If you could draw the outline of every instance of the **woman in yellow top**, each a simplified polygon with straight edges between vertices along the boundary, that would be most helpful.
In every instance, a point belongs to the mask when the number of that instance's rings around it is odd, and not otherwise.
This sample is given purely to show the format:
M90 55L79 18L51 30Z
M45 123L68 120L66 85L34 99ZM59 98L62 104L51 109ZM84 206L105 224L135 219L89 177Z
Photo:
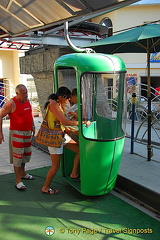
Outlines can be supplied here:
M47 108L49 112L48 115L48 124L51 129L53 129L56 123L61 125L61 128L64 132L64 127L65 125L76 126L78 125L78 121L73 121L66 118L64 114L62 109L62 105L68 102L70 98L71 94L70 90L68 88L64 87L60 87L57 92L56 94L51 94L48 99L48 101L45 105L45 108ZM55 190L50 187L51 182L58 170L60 165L60 156L63 152L63 143L60 148L52 147L48 147L52 163L52 165L47 174L46 179L42 188L42 192L44 193L53 194L58 193L58 190ZM71 178L77 178L79 174L78 175L79 161L79 147L78 143L71 139L70 140L70 141L65 144L65 147L75 152L76 154L74 159L74 163L72 171L70 175Z

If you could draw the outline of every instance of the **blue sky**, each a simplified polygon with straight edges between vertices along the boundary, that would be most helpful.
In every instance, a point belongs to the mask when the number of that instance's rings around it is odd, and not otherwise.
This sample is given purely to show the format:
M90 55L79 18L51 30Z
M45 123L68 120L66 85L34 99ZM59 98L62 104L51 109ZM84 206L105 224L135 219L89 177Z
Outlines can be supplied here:
M134 6L136 4L154 4L159 3L160 5L160 0L143 0L139 1L135 3L134 2Z

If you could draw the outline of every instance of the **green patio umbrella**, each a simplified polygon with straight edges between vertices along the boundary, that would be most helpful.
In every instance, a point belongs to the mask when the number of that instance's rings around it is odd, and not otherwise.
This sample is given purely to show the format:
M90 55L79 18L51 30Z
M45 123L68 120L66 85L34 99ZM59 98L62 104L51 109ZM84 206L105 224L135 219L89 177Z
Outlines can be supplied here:
M150 71L150 53L155 53L160 51L160 24L154 24L156 23L152 24L145 24L141 26L132 29L101 40L93 43L87 46L92 48L97 52L107 53L111 54L118 53L147 53L147 82L148 88L147 86L148 108L148 158L149 162L151 159L151 92Z

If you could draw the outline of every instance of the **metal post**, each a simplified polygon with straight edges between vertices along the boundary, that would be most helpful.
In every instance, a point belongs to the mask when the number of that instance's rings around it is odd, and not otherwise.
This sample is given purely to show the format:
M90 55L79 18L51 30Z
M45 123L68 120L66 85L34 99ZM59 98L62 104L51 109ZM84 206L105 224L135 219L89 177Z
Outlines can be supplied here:
M150 39L147 39L147 73L148 71L147 76L147 87L148 103L148 143L147 147L148 157L148 161L152 160L151 159L152 154L151 137L151 89L150 72Z
M133 154L134 152L134 129L135 115L135 107L136 97L136 93L132 93L132 117L131 132L131 152L129 153Z

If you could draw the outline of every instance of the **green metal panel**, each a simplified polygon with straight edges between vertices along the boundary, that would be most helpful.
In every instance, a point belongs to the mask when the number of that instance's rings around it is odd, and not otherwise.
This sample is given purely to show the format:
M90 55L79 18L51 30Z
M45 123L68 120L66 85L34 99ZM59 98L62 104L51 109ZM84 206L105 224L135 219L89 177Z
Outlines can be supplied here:
M121 127L122 123L122 115L121 117L122 110L123 86L120 86L120 91L122 91L119 95L118 104L118 114L115 120L104 118L94 113L94 121L90 127L86 128L81 124L79 124L79 135L80 157L80 180L73 180L68 177L71 171L73 162L73 153L65 148L62 163L62 172L65 179L82 193L82 194L92 196L101 195L107 193L113 189L117 177L124 144L124 132ZM116 56L103 54L91 53L93 54L77 53L62 56L56 61L54 66L55 86L56 91L58 87L58 77L57 70L62 68L74 68L76 73L76 77L78 97L78 112L79 122L82 123L81 94L81 76L85 73L97 73L102 72L112 73L125 72L125 66L122 60ZM120 80L120 85L124 80L124 73ZM96 101L94 99L93 104L95 105ZM98 81L96 85L98 86Z
M100 195L104 194L108 192L114 187L118 172L124 144L124 138L114 141L105 142L93 141L86 139L82 138L81 136L80 143L80 160L81 158L80 164L81 186L81 191L84 195L88 195L92 196L96 195Z

